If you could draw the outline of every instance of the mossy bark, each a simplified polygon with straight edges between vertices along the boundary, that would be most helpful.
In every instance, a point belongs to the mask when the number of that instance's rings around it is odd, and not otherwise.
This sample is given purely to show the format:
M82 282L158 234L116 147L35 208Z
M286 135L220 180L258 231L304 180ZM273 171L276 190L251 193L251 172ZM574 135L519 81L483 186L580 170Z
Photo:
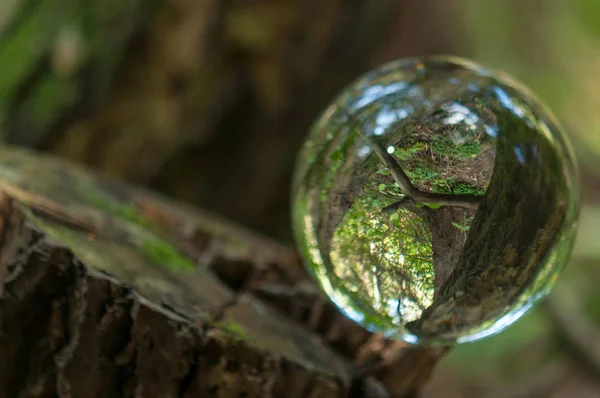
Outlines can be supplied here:
M211 216L146 192L127 187L110 180L95 178L68 163L13 148L0 149L0 311L0 396L15 396L24 391L31 396L164 396L331 397L405 397L417 390L428 378L432 368L444 353L443 349L411 349L391 341L373 346L379 340L340 313L322 295L305 273L295 251ZM366 375L360 368L375 361L376 371Z

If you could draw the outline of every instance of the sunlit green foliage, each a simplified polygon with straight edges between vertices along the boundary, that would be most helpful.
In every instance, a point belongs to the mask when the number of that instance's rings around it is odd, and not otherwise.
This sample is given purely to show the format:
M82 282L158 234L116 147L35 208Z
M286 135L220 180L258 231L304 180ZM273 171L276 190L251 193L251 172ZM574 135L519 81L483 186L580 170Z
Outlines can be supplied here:
M332 242L332 260L337 263L342 262L346 265L339 268L338 275L350 288L352 296L381 310L380 318L390 313L407 314L410 319L401 319L401 321L410 321L416 319L422 310L432 303L434 270L433 272L431 235L425 222L413 213L404 209L390 215L382 212L381 207L392 203L393 199L383 197L376 192L367 190L353 205L345 215L342 224L337 231ZM403 309L390 311L390 307ZM375 174L370 180L377 179Z

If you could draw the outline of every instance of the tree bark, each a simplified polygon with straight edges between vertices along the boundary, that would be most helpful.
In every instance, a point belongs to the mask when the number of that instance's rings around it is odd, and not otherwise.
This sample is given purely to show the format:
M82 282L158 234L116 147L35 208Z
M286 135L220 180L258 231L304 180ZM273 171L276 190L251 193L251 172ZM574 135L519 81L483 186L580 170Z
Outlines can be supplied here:
M440 290L453 271L463 250L467 235L465 231L460 230L453 225L453 222L458 222L468 214L466 209L451 207L444 207L437 209L426 209L426 218L432 238L435 295L437 296ZM472 209L470 213L475 213Z
M537 279L543 281L538 274L552 248L562 256L568 255L569 250L562 247L562 237L573 233L572 220L567 220L568 208L569 182L566 176L574 166L568 163L564 148L556 146L553 142L530 126L511 116L509 110L497 109L498 120L502 120L500 129L504 134L498 137L494 169L490 184L472 223L462 252L452 273L441 288L435 303L426 310L419 321L424 334L434 334L444 331L449 336L455 336L485 321L499 316ZM514 150L515 146L523 147L526 161L522 163L516 158Z
M87 396L202 397L206 396L289 397L405 397L417 391L446 350L434 348L408 348L397 342L382 341L341 315L320 293L304 272L295 251L206 214L106 179L94 179L81 170L60 161L9 148L1 151L0 199L0 284L3 295L0 301L0 396L10 397ZM172 253L143 243L150 232L177 248ZM375 362L380 365L367 375L358 367ZM193 269L184 269L181 255L194 263Z

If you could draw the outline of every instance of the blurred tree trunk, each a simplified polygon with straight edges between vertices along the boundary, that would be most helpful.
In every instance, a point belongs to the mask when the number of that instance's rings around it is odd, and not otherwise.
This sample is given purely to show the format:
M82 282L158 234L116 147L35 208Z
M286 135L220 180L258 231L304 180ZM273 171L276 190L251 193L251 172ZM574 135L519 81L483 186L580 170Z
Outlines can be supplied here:
M143 184L225 215L273 235L288 237L288 186L295 154L313 119L338 89L377 63L399 55L442 51L448 48L448 37L442 33L444 9L438 1L419 2L338 0L233 1L97 0L9 0L0 5L0 135L7 142L48 150L92 166L123 179Z

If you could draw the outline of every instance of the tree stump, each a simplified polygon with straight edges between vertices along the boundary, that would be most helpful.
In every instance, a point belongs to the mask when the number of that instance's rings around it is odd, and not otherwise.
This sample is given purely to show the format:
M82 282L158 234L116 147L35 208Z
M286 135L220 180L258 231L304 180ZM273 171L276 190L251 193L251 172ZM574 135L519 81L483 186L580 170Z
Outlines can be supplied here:
M444 354L445 348L410 348L368 333L338 312L319 292L304 271L294 250L207 214L144 191L101 177L95 177L78 167L50 157L7 147L0 149L0 292L0 397L410 397L426 381L436 361Z

